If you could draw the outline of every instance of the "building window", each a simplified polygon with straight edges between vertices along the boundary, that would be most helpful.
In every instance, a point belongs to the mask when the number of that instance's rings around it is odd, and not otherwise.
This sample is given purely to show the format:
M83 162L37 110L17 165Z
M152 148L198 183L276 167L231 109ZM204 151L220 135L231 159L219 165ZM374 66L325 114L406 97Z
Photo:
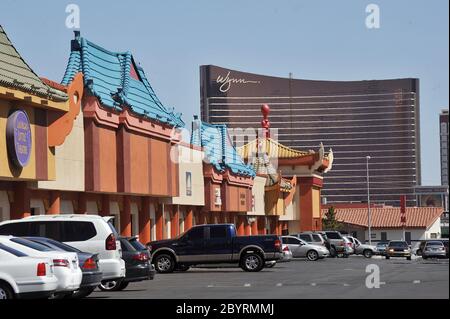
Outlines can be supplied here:
M192 176L191 172L186 172L186 196L192 196Z
M381 240L383 241L387 241L387 233L385 232L381 232Z
M431 233L430 236L431 239L437 239L437 233Z

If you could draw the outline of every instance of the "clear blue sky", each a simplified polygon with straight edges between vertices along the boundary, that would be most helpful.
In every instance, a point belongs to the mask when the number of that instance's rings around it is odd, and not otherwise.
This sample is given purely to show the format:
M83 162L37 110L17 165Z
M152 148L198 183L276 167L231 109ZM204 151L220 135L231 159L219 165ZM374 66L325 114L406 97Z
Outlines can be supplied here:
M66 5L72 3L79 4L81 11L81 32L83 36L111 50L123 51L130 50L145 69L152 85L163 103L183 113L185 122L189 125L193 114L199 114L199 65L212 64L255 73L285 77L291 71L295 78L333 80L360 80L411 77L420 77L422 161L423 185L440 184L438 113L443 108L449 108L449 0L417 1L406 0L286 1L259 0L247 1L217 0L167 1L46 1L2 0L0 8L0 21L19 51L39 75L60 81L64 72L73 33L65 27ZM365 7L371 3L379 4L381 12L381 28L376 30L365 28Z

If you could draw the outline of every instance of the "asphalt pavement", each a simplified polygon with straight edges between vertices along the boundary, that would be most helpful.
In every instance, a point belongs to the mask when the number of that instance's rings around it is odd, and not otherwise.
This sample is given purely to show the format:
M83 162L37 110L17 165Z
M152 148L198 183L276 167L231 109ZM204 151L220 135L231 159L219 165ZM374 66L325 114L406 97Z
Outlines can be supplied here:
M122 292L107 292L95 291L89 298L162 299L216 299L277 299L292 298L299 299L318 298L323 299L356 298L360 299L373 298L449 298L449 260L424 260L417 258L411 261L399 258L394 258L386 260L378 256L368 259L361 256L352 256L348 258L329 258L313 262L302 259L295 259L286 263L279 263L273 268L268 268L256 273L245 272L238 268L192 268L186 272L177 272L170 274L157 274L154 280L132 283Z

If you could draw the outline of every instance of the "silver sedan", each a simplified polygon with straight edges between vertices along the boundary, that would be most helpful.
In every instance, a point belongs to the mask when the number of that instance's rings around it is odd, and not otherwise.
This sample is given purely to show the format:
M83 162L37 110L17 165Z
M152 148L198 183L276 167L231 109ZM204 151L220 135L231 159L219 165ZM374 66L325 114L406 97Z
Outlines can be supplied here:
M302 257L306 257L309 261L315 261L329 256L329 252L327 248L317 245L309 244L302 240L297 237L291 236L282 236L283 245L287 245L291 251L294 258Z

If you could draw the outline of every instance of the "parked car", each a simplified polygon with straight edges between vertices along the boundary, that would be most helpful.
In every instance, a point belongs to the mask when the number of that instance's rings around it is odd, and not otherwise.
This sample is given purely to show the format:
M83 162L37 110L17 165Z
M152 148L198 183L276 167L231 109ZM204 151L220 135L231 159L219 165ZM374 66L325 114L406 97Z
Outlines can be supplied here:
M422 254L421 254L423 259L434 258L445 258L446 256L446 250L444 245L442 241L434 240L429 240L431 241L426 241L424 245L422 250Z
M58 285L58 280L54 273L54 267L52 259L48 257L31 257L20 250L11 247L4 243L0 243L0 300L7 299L44 299L48 298L54 294Z
M375 247L375 252L374 250L375 255L379 255L384 256L386 255L386 249L389 243L390 242L378 242Z
M102 276L102 280L113 280L125 277L125 263L121 257L121 248L118 239L118 234L111 222L112 217L103 217L95 215L79 215L46 215L32 216L17 220L13 220L5 221L0 223L0 235L43 237L50 238L67 244L84 252L97 253L99 259L98 263Z
M449 243L448 239L433 239L430 241L438 241L442 243L444 247L445 251L445 257L448 258L449 258L449 253L448 246L449 248L448 241ZM423 253L426 243L431 240L422 240L419 244L419 245L415 253L418 256L422 256L422 251Z
M136 282L146 280L151 280L154 278L155 270L154 266L150 263L150 253L146 247L138 241L136 237L126 238L128 237L119 237L122 250L122 258L124 259L126 266L126 277L120 280L104 281L103 280L99 288L104 291L119 291L124 289L128 286L130 282Z
M157 272L164 273L173 272L177 265L188 266L199 264L216 264L223 263L238 264L244 271L255 272L259 271L263 269L267 261L276 260L280 260L282 253L282 244L279 236L273 235L245 236L238 236L234 224L218 224L214 225L202 225L194 226L186 232L174 239L165 240L150 242L147 245L152 255L152 262L155 266Z
M23 252L29 256L38 257L45 257L52 258L53 263L54 273L58 280L58 282L55 293L55 297L63 297L74 292L74 291L79 289L82 279L82 273L78 265L78 258L76 253L58 251L54 251L47 247L38 243L27 240L23 238L10 236L0 236L0 243Z
M355 255L362 255L367 258L371 258L375 253L376 247L371 245L363 244L356 238L351 236L344 236L347 238L352 242L352 246Z
M283 245L287 245L292 252L294 258L302 257L306 257L309 261L315 261L329 256L329 251L323 246L310 244L306 242L301 239L294 236L282 236Z
M385 259L389 259L392 257L406 257L407 260L411 260L411 255L412 255L410 247L406 241L401 241L398 240L394 241L390 241L386 248Z
M342 235L339 231L322 231L317 233L323 234L327 241L326 246L330 253L330 257L335 257L339 255L344 257L348 257L349 254L348 249L346 245L346 242Z
M79 266L82 272L82 281L78 290L75 291L72 295L68 295L68 297L73 298L83 298L91 294L95 289L101 283L102 277L102 273L98 267L98 254L89 253L83 252L78 249L66 244L57 241L52 239L41 237L23 237L26 239L39 243L48 247L53 250L60 251L72 252L77 254Z
M342 235L344 236L342 236L345 242L345 246L344 251L341 255L346 258L350 255L354 254L354 250L353 246L354 246L353 242L346 236Z
M297 234L291 235L299 238L305 242L309 244L317 245L325 247L327 246L327 241L322 234L315 232L302 232Z

